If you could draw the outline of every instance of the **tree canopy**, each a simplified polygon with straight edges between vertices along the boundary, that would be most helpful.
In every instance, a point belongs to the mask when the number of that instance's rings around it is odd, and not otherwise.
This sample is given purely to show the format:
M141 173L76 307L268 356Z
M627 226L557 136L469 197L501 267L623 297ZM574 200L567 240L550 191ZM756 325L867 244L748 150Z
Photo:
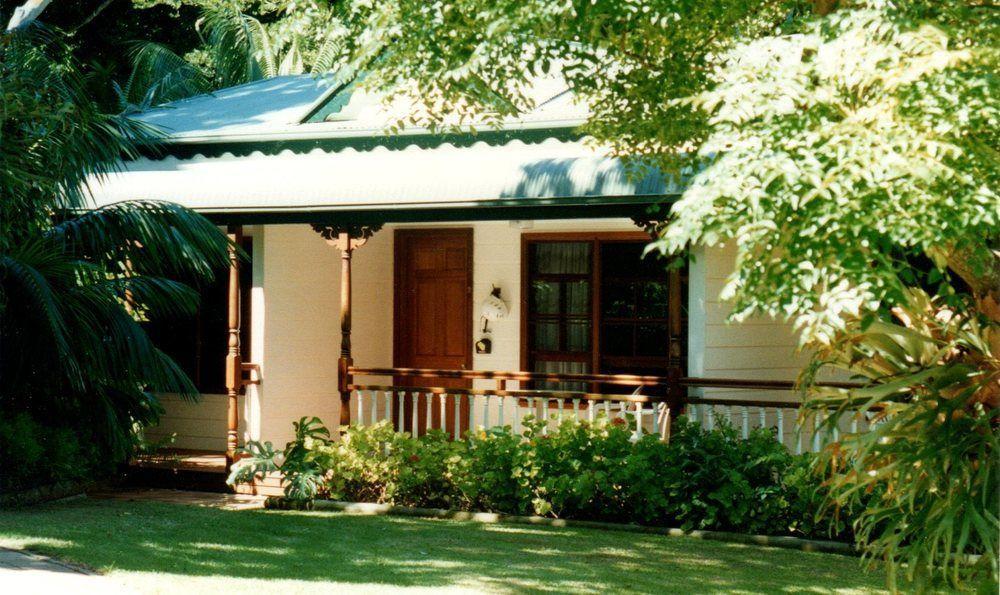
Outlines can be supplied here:
M445 115L472 112L496 116L517 114L531 107L525 90L534 78L557 68L593 114L584 131L640 166L654 163L669 174L685 176L689 182L656 246L666 253L677 253L694 244L737 243L738 266L723 294L734 302L736 319L761 313L793 317L808 340L827 341L851 317L903 298L905 287L927 272L911 261L914 254L929 258L937 270L924 281L940 281L950 270L979 292L998 292L1000 260L992 249L1000 220L997 147L998 91L995 9L983 3L868 0L836 3L654 0L558 2L544 0L499 2L394 0L387 2L347 2L343 61L366 74L365 84L390 94L411 94L424 100L421 112L405 123L441 124Z
M364 73L364 85L389 95L412 95L420 105L401 124L443 125L457 114L501 118L532 108L527 89L535 78L557 70L592 114L583 131L640 170L653 165L686 183L651 248L667 255L683 254L696 245L736 244L736 266L721 294L733 304L733 319L763 314L791 319L816 357L801 377L807 385L827 366L849 371L869 384L861 390L812 388L806 411L832 438L816 465L829 479L831 508L856 502L862 493L880 496L858 522L857 532L872 558L885 560L922 586L940 579L958 585L970 574L996 590L998 537L996 433L1000 422L1000 127L999 26L994 3L978 1L884 0L628 0L372 1L350 0L343 6L346 35L341 56L349 74ZM841 433L844 417L870 415L875 428L867 433ZM980 568L971 572L963 563L968 553L982 554Z

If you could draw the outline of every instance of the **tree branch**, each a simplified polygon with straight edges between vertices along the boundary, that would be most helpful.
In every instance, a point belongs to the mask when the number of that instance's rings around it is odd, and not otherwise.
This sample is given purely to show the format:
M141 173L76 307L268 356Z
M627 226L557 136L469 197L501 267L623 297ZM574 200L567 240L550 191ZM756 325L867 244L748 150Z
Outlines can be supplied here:
M91 22L115 0L104 0L85 20L69 31L70 34L74 34L82 28Z
M49 4L52 0L29 0L22 5L16 8L7 26L6 31L9 32L26 27L36 20Z

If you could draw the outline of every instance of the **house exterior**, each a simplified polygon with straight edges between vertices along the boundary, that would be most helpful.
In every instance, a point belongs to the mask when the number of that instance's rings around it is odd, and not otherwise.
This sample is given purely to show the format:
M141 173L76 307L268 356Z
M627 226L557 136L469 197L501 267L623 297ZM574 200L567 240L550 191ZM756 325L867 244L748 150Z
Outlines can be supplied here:
M159 107L135 116L167 133L159 153L126 163L122 172L92 185L98 206L124 200L164 200L191 207L227 227L251 257L203 292L203 312L197 321L180 321L155 331L200 384L205 395L195 404L164 394L165 416L149 438L174 437L174 447L220 452L252 438L282 444L292 436L292 422L314 414L329 424L387 419L403 430L439 427L451 433L478 426L518 424L527 413L612 411L611 402L594 395L621 394L614 411L633 412L638 431L664 431L663 413L679 398L734 400L736 426L770 425L791 436L795 418L780 406L796 397L788 389L803 361L789 326L777 320L754 320L731 325L717 296L733 265L733 247L694 248L692 261L668 274L664 263L642 258L650 221L682 188L654 173L637 178L575 130L588 116L558 77L540 81L536 87L536 110L475 133L466 125L444 133L412 127L388 135L385 130L413 107L391 103L323 77L295 76L270 79Z

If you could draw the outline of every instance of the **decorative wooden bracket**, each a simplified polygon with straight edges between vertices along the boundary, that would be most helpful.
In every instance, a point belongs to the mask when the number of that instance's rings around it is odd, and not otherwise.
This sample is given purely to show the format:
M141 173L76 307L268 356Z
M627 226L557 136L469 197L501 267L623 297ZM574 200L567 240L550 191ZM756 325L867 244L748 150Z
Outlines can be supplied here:
M644 217L634 216L631 219L634 224L646 233L653 239L657 239L659 236L659 232L665 224L665 222L655 219Z
M661 203L649 207L643 215L636 215L630 218L634 224L648 234L654 239L658 239L660 231L665 227L668 220L671 204Z
M362 246L377 232L382 228L382 224L358 225L360 224L336 224L332 225L324 224L312 224L313 230L320 234L327 243L342 251L348 248L352 250ZM349 245L344 245L344 233L349 239Z

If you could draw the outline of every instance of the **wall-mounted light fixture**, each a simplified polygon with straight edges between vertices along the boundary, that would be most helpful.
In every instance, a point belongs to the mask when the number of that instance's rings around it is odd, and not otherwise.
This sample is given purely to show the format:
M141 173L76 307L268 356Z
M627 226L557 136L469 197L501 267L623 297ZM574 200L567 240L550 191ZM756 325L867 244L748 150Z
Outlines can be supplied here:
M501 288L494 286L489 296L482 302L480 310L483 323L480 339L475 343L476 353L481 354L487 354L492 352L492 342L489 336L491 332L488 326L489 321L494 321L506 318L509 314L509 310L506 304L501 298Z

